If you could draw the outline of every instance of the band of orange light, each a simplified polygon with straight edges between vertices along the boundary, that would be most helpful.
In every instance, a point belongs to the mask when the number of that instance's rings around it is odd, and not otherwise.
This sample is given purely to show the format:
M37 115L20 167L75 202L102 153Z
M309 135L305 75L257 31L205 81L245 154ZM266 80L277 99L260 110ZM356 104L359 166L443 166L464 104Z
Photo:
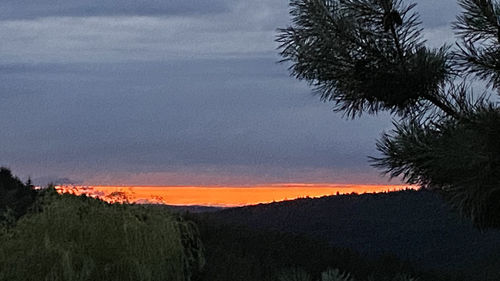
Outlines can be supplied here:
M299 184L288 184L286 185L277 185L250 187L174 187L170 186L160 187L136 186L127 187L113 186L57 186L59 193L70 193L78 195L84 194L89 196L96 197L109 202L122 202L127 201L133 203L157 203L175 205L226 206L224 207L249 205L307 197L312 198L338 194L361 193L371 193L393 191L414 187L398 185L339 185Z

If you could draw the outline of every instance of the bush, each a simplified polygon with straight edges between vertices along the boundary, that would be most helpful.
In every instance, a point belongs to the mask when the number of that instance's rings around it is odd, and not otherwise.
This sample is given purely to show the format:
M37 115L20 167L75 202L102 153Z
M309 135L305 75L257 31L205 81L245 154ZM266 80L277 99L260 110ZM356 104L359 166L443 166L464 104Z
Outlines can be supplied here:
M95 199L65 195L61 196L50 190L39 201L40 212L24 215L14 228L0 232L0 280L37 280L83 280L149 280L190 280L192 271L202 266L201 248L196 231L192 224L181 221L169 213L154 208L132 205L109 204Z

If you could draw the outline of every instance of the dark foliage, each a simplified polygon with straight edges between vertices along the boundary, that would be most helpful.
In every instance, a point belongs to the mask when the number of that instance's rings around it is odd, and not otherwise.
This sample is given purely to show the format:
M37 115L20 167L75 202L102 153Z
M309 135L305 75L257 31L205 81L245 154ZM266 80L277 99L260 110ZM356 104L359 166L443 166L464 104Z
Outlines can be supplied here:
M288 269L299 269L316 280L320 279L321 273L330 268L339 268L343 272L349 272L358 280L368 280L387 281L392 280L403 272L409 275L420 276L422 281L428 281L451 280L434 274L417 272L410 266L394 257L389 255L376 259L365 258L353 251L345 249L335 248L325 242L297 235L281 232L265 230L259 230L232 223L225 223L216 216L198 214L189 216L198 223L201 231L201 236L206 248L206 256L207 264L197 280L239 281L276 281L281 274Z
M497 89L500 85L500 20L499 22L500 9L499 5L490 0L460 0L459 2L464 11L462 14L457 17L457 22L453 25L461 39L458 44L459 50L456 54L455 64L459 70L464 71L477 77L482 80L486 81Z
M483 106L464 112L463 118L457 119L451 119L435 124L421 125L413 120L397 125L392 135L385 135L378 144L379 150L383 152L384 157L375 159L376 165L383 169L393 177L402 176L408 183L419 184L427 188L443 190L454 206L479 227L487 226L500 228L500 146L498 142L500 138L500 109L489 106Z
M10 170L0 166L0 221L8 219L9 215L13 217L13 219L17 219L26 213L28 209L32 206L36 199L37 193L29 183L25 184L18 179L17 177L13 176Z
M404 5L401 0L343 0L292 0L290 6L293 25L285 29L280 29L277 41L281 44L280 49L284 60L292 63L290 69L293 75L299 79L304 79L314 86L324 101L335 101L335 109L344 112L349 116L353 117L365 111L375 113L381 110L388 110L404 115L421 109L427 101L438 102L442 99L438 90L451 76L451 70L448 64L448 55L446 47L436 50L426 48L420 34L421 30L417 14L412 11L415 5ZM445 110L452 111L440 104Z
M36 207L19 219L15 226L0 229L0 280L10 281L51 280L71 281L76 280L126 280L135 281L172 280L187 281L192 280L192 275L201 269L204 263L202 248L197 229L194 224L168 212L143 206L124 204L111 204L84 196L60 195L52 188L42 192L36 203Z

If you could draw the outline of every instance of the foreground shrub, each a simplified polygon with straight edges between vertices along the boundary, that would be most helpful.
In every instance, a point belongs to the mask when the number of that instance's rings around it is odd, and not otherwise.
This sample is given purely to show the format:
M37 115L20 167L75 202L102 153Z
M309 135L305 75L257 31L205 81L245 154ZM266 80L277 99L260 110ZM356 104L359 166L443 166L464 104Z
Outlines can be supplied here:
M158 209L132 205L111 205L95 199L68 195L60 196L51 192L41 198L40 211L21 218L15 227L1 233L0 256L0 280L52 280L93 280L148 280L190 280L191 272L203 264L198 236L193 225L181 221L172 215Z
M278 281L312 281L313 279L307 272L299 268L291 268L282 271L278 278ZM337 269L327 269L326 271L322 272L321 277L318 281L355 281L351 274L346 272L343 273ZM385 279L383 280L400 281L418 281L418 278L413 278L407 275L400 274L391 279ZM367 281L375 281L374 277L370 277Z
M349 273L343 273L341 272L337 269L328 269L328 270L322 273L321 281L354 281L354 280Z

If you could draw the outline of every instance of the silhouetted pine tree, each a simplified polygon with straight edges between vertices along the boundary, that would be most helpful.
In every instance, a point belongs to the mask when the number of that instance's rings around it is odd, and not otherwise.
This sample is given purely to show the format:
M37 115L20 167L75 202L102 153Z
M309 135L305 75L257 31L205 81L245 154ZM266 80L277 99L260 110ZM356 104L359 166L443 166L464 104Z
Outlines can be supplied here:
M36 198L37 192L32 189L31 183L24 185L17 177L13 176L10 170L0 166L0 221L5 220L10 220L12 216L15 220L16 219L25 214L30 206L35 202Z
M373 164L392 177L402 177L408 184L418 184L425 188L441 190L455 207L480 227L500 227L500 108L485 94L477 96L472 93L470 83L474 78L486 82L490 90L498 91L500 87L500 5L490 0L459 0L463 11L453 26L459 38L455 49L448 45L434 50L426 46L421 34L422 28L418 15L414 10L415 4L406 4L401 0L290 0L292 23L289 27L279 30L278 40L283 61L290 63L291 74L297 78L308 81L324 101L332 101L336 109L353 118L365 112L372 114L382 111L391 111L397 118L393 132L383 135L377 146L382 153L382 157L372 158Z

